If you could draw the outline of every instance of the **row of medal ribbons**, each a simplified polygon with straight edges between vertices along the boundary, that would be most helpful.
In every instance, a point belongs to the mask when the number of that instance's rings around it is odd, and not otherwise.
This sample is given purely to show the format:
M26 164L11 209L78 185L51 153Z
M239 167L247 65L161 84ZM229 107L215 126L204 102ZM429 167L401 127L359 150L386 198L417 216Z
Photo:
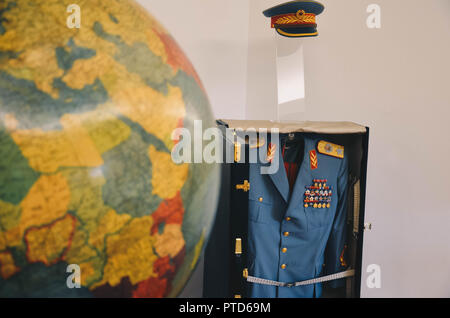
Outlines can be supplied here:
M327 179L313 179L313 185L306 187L304 203L305 208L309 207L316 208L330 208L331 204L332 196L333 192L331 187L327 185Z

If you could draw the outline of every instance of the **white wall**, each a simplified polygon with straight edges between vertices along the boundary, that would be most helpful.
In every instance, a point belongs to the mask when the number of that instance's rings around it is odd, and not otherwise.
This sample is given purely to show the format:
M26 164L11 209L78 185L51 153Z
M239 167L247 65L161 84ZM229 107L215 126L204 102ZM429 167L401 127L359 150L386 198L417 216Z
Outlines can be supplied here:
M245 118L246 90L249 6L245 0L227 0L223 1L211 0L137 0L143 6L165 26L177 41L195 67L208 93L214 114L218 118Z
M327 120L331 121L348 120L367 125L371 128L366 217L375 227L365 235L364 266L374 263L382 266L382 289L363 288L362 293L364 297L450 297L450 141L450 0L421 1L417 0L323 0L327 10L318 17L320 37L302 40L305 54L306 98L306 112L295 114L289 119ZM198 71L209 93L217 117L257 119L276 119L277 97L275 55L276 41L267 19L260 12L283 1L265 0L140 0L165 24L188 54ZM366 26L366 7L372 3L380 4L382 11L382 29L370 31ZM205 29L198 19L212 15L215 28Z

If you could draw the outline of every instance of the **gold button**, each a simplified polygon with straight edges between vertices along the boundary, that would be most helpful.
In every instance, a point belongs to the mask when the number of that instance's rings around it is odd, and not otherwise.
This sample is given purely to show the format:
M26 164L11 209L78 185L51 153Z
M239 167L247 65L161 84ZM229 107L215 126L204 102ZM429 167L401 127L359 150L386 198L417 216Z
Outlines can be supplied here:
M286 217L286 221L291 221L291 217Z
M288 232L284 232L284 234L282 234L286 237L289 236L290 233Z
M284 269L288 266L286 264L282 264L281 267L283 269Z
M287 248L283 248L282 251L284 253L288 252L287 251Z
M263 202L263 198L261 196L259 199L259 202Z

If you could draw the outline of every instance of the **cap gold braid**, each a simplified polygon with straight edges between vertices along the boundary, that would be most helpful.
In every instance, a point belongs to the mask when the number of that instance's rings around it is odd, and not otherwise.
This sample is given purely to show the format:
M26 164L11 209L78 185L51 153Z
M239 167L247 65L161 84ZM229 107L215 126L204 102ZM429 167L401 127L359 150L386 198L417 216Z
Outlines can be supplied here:
M271 22L271 27L273 28L276 26L299 25L308 24L315 24L316 22L316 18L315 20L316 15L312 13L307 13L306 14L304 10L300 10L296 12L298 13L289 14L285 14L272 17Z

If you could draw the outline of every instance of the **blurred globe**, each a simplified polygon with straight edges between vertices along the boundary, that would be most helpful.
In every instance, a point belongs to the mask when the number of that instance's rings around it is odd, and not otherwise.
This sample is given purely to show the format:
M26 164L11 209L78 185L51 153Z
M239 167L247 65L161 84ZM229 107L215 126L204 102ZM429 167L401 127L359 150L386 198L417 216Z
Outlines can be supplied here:
M173 147L172 132L177 128L192 129L194 120L202 120L204 127L212 127L214 123L207 97L195 71L172 37L140 7L132 1L116 0L76 0L81 10L81 28L69 28L67 8L73 1L33 0L5 0L0 2L0 297L171 297L179 294L197 264L210 229L217 201L219 177L218 166L202 164L174 164L170 154ZM76 282L77 268L81 274L80 288L72 288Z

